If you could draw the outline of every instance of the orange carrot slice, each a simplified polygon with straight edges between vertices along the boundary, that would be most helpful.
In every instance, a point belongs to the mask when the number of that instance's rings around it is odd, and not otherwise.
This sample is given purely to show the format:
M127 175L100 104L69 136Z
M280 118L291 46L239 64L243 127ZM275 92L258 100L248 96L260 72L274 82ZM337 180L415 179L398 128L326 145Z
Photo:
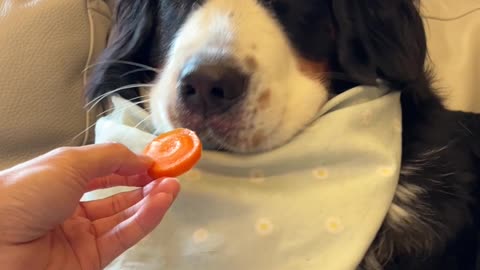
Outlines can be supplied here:
M201 157L202 147L200 140L194 132L188 129L180 128L162 134L157 137L151 142L147 146L144 151L144 154L152 158L154 162L148 173L152 178L156 179L164 177L176 177L182 175L195 166Z

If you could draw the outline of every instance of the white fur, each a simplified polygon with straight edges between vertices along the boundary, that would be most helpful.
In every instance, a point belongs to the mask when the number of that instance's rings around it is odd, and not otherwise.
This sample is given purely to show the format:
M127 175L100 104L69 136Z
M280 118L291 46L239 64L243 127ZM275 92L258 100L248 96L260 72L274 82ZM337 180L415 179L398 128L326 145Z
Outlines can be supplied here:
M416 185L412 184L399 184L397 188L395 195L395 197L399 199L402 202L407 204L410 203L416 203L417 200L419 195L425 193L424 189Z
M249 57L254 58L258 66L252 76L245 101L234 114L237 119L228 119L233 116L225 113L223 121L237 121L231 132L236 135L228 138L217 135L214 128L210 128L208 134L199 134L203 139L213 141L217 145L236 152L253 152L267 150L285 143L303 129L313 118L317 112L327 100L327 90L318 79L310 77L300 71L297 57L281 27L265 7L253 0L232 1L228 0L208 0L193 11L178 32L172 44L162 72L160 73L151 95L151 108L153 122L160 131L182 126L172 118L171 111L178 110L177 101L177 82L179 74L190 57L201 54L233 56L241 65L244 70L248 69L245 59ZM268 88L271 94L266 106L260 106L258 99ZM202 121L208 127L208 118Z

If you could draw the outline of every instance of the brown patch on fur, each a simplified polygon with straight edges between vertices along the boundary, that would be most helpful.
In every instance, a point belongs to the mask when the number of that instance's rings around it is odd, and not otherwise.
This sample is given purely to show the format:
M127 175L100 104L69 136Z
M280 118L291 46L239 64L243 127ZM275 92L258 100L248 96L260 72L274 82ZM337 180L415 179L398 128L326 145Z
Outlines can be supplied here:
M258 63L256 59L252 56L250 55L245 58L245 63L247 67L250 71L255 71L258 67Z
M259 131L255 132L252 138L251 143L251 147L256 148L263 142L266 138L263 132L262 131Z
M265 109L270 105L271 95L271 90L269 89L265 89L258 98L257 100L258 106L257 106L260 110L264 110Z
M256 44L252 44L251 47L252 50L256 50L257 49L257 45Z
M299 57L297 57L298 62L298 66L301 72L307 76L313 79L322 80L326 79L325 77L325 73L327 70L327 66L326 62L317 62L306 59Z

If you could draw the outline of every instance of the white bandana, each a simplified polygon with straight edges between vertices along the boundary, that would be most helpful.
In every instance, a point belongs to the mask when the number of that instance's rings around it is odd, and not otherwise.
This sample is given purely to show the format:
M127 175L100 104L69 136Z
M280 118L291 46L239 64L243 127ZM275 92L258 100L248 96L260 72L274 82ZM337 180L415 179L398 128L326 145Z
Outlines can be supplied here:
M182 270L300 270L353 270L359 264L381 225L389 208L397 185L401 156L401 113L399 93L389 93L382 89L362 86L354 88L330 100L313 123L286 145L269 152L247 156L227 153L204 151L202 159L196 168L180 178L182 183L182 191L174 204L156 230L144 240L112 263L107 269ZM140 152L153 137L151 123L140 123L148 114L129 102L115 96L112 101L116 109L112 114L99 120L96 128L97 142L114 141L123 143L136 152ZM117 188L90 193L87 198L104 197L120 190Z

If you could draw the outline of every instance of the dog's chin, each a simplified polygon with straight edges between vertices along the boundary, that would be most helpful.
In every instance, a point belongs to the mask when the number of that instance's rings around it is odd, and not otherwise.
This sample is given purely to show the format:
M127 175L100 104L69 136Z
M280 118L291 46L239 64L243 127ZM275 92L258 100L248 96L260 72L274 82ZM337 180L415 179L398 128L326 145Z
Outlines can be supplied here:
M226 152L238 154L255 154L269 151L283 144L283 142L278 142L273 145L269 137L255 130L255 127L247 122L243 122L237 118L224 117L220 116L202 117L190 115L188 117L184 117L171 119L173 128L187 128L195 132L199 137L205 150L222 152Z
M275 149L272 147L267 147L267 142L261 141L254 141L255 139L240 136L242 135L249 134L255 131L244 129L229 128L230 124L224 124L225 122L219 124L215 124L215 121L207 121L203 122L202 126L192 125L192 121L187 121L174 126L179 127L187 128L195 132L199 137L205 150L212 151L233 153L238 154L255 154L269 151Z

